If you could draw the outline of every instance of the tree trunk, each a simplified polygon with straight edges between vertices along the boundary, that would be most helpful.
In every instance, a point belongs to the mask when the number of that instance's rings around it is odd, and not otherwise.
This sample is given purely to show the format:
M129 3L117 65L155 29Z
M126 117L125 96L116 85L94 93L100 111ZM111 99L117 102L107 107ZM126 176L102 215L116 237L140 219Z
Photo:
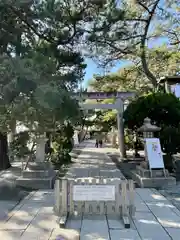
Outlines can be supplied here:
M141 51L141 59L142 65L144 72L149 80L150 80L153 85L156 91L158 86L158 85L156 77L150 70L148 66L146 52L147 49L146 44L147 37L149 29L150 26L155 12L157 7L158 7L158 2L159 4L160 0L156 0L151 10L148 10L149 15L148 16L146 22L145 28L144 29L144 33L141 39L141 43L140 47ZM146 9L144 4L141 3L140 5Z
M0 131L0 170L5 170L11 167L10 161L9 160L8 151L8 147L7 134L2 134Z
M10 143L13 142L16 134L16 120L14 120L10 123L10 127L9 125L11 131L9 135L9 139Z

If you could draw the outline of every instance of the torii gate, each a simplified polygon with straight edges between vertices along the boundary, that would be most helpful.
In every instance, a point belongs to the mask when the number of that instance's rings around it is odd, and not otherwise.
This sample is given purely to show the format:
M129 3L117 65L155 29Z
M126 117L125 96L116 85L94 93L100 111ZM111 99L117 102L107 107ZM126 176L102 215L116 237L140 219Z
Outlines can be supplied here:
M124 101L130 98L131 98L135 97L136 93L134 92L86 92L82 93L76 93L75 95L76 99L81 100L89 99L93 99L97 100L99 99L103 100L104 99L108 99L115 98L116 100L117 101L113 104L109 104L95 103L97 104L89 103L80 103L81 108L86 110L93 109L116 109L117 111L117 117L118 133L119 146L120 152L120 156L124 158L126 157L126 153L124 139L124 128L123 119L124 105Z

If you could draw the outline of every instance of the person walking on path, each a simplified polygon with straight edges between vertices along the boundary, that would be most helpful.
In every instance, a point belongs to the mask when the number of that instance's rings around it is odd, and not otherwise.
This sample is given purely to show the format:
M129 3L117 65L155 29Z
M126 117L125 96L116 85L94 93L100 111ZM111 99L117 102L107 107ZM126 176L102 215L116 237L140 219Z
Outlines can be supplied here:
M98 148L99 142L97 138L96 140L95 147Z
M103 138L101 133L98 133L96 137L96 145L97 149L99 146L102 147L102 138Z
M99 145L102 149L102 139L100 139L99 141Z

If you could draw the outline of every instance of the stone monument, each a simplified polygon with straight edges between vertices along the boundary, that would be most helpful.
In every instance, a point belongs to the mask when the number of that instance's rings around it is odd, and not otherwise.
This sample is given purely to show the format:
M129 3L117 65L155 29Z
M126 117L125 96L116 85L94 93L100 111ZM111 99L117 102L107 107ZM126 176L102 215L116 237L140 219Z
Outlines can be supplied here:
M143 125L138 129L138 131L143 133L144 144L145 154L145 161L143 161L140 165L136 167L136 169L133 173L133 180L135 180L139 186L144 187L161 187L169 185L173 185L177 183L176 182L175 178L170 176L168 170L164 168L163 155L161 149L160 143L158 138L154 138L154 133L160 131L161 129L162 128L156 126L156 125L151 124L151 120L149 118L145 118L144 121ZM154 154L153 150L151 154L151 149L151 148L156 150Z
M44 136L46 135L43 135L39 136L36 140L36 162L44 162L45 156L45 145L47 140L49 140Z
M54 187L54 184L56 173L51 163L52 162L46 161L45 157L45 146L47 139L45 135L46 134L39 136L36 141L36 150L35 157L36 155L35 161L31 162L28 163L28 165L27 169L23 169L22 174L22 176L16 180L16 184L20 186L26 187L34 189L50 189Z

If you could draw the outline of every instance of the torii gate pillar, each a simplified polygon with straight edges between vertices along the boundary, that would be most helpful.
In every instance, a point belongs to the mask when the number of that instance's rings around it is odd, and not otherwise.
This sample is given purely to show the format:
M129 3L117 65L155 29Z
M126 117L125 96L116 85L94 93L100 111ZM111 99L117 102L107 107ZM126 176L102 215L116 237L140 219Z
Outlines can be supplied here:
M122 114L118 112L117 114L117 118L118 132L118 137L119 145L120 155L122 158L126 158L125 142L124 135L124 123L123 119Z
M119 97L116 102L117 105L119 106L117 110L117 120L118 136L119 147L120 153L120 157L125 158L126 158L125 142L124 135L124 125L123 116L124 104L123 102Z

